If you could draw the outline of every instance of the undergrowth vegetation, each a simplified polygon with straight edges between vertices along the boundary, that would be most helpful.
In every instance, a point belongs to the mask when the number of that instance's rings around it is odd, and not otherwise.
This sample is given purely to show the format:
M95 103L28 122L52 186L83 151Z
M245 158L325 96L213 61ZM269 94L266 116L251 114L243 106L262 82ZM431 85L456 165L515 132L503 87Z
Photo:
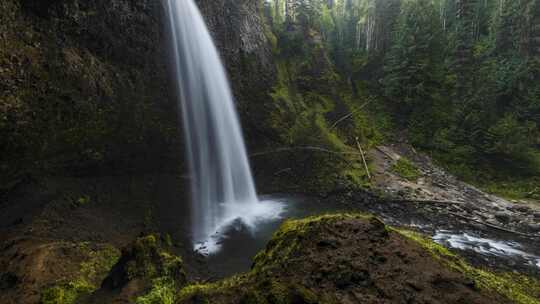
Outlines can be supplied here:
M403 157L401 157L393 164L392 169L395 173L404 178L411 181L414 181L418 179L420 175L420 172L411 161Z
M540 4L535 0L501 1L390 0L386 1L360 0L353 1L266 1L266 13L277 39L277 53L280 57L279 75L282 79L275 94L289 97L291 106L298 103L290 96L302 96L315 92L319 94L333 94L326 98L334 102L334 110L305 101L304 103L312 113L298 116L315 120L314 112L327 116L341 106L346 106L338 116L357 112L357 108L363 108L354 128L339 125L337 132L343 143L355 148L349 137L360 136L363 145L369 146L383 137L407 141L430 154L453 173L486 189L508 197L536 199L536 184L540 176L538 157L540 140L539 124L540 26ZM334 71L323 76L304 68L310 64L311 49L317 50L318 58L325 58L324 65L319 61L314 64L321 71ZM282 70L285 65L291 71L284 82ZM370 129L377 130L378 134L371 133ZM327 126L332 126L334 122L328 121Z
M272 94L273 104L268 123L277 133L284 144L299 151L293 158L301 160L302 165L294 168L296 175L305 176L300 181L304 191L327 192L337 188L350 187L369 187L369 181L362 163L359 146L366 151L382 140L382 133L378 128L378 124L374 123L367 106L372 102L367 95L354 93L338 73L321 41L321 33L302 25L289 30L277 25L271 34L277 41L274 50L276 58L277 81Z

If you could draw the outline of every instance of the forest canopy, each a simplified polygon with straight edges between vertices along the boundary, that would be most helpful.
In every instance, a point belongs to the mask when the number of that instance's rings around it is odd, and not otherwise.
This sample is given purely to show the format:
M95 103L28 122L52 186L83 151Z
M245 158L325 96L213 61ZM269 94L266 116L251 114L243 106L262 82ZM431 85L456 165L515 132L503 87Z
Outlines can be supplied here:
M342 80L346 81L356 95L377 99L377 111L388 114L395 130L406 130L404 135L414 145L430 152L453 169L455 173L469 179L479 178L479 173L469 168L476 168L488 175L501 175L519 169L520 175L537 176L540 165L540 1L529 0L334 0L275 0L266 2L265 9L279 41L287 41L287 49L281 51L282 57L299 53L294 50L287 53L294 41L301 43L310 32L320 33L322 42ZM301 27L304 31L292 31Z

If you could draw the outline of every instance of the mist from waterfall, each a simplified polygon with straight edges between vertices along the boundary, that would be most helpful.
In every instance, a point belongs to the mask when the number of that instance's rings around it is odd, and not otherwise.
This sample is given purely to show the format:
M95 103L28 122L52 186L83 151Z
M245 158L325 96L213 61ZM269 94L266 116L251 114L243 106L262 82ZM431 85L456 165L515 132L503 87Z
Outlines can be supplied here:
M199 10L193 0L164 0L168 15L178 89L187 149L187 158L191 173L192 211L192 233L195 249L211 253L219 248L218 234L234 222L241 221L253 230L257 222L278 217L282 208L281 204L259 202L256 192L241 130L226 73L210 34Z

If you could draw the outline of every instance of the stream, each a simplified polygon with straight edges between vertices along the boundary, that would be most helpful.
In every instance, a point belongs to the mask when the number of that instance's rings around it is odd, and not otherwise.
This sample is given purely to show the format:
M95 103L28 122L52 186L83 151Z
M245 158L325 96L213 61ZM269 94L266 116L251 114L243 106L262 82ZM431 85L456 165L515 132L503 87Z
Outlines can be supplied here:
M407 217L398 212L393 214L393 204L375 203L370 205L369 211L362 205L330 203L326 200L312 197L276 194L259 197L262 202L270 202L284 204L284 209L280 217L258 224L256 230L251 229L240 221L236 221L223 231L219 237L220 250L210 255L206 255L205 259L210 269L220 270L213 274L218 277L224 277L249 270L252 264L252 258L263 249L284 220L342 211L355 211L372 213L382 218L387 224L417 231L430 235L434 241L458 253L474 265L479 266L485 265L497 269L505 271L516 269L540 277L540 253L535 243L521 242L501 234L480 229L476 230L464 224L456 223L444 218L439 214L432 217L413 216L419 210L410 210Z
M259 197L261 203L268 203L272 204L279 203L284 206L282 214L279 217L259 223L255 230L249 227L240 221L236 221L223 231L219 237L222 240L219 242L220 250L212 254L205 256L210 269L218 270L217 276L222 277L228 276L237 273L249 271L253 258L259 251L263 250L273 234L285 220L299 218L331 212L344 211L351 210L346 208L338 209L335 205L301 196L291 196L276 194L274 195L264 195Z

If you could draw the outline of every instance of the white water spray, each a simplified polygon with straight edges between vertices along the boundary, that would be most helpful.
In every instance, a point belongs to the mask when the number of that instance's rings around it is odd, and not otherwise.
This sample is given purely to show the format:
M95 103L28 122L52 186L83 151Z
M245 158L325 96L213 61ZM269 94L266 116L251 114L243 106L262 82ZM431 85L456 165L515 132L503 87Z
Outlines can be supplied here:
M193 0L163 0L168 14L179 94L187 146L187 153L191 174L192 204L192 233L195 249L211 253L219 248L219 233L234 221L241 220L244 224L253 229L258 221L278 218L283 207L279 204L264 203L258 201L238 118L236 112L231 91L223 65L202 16Z

